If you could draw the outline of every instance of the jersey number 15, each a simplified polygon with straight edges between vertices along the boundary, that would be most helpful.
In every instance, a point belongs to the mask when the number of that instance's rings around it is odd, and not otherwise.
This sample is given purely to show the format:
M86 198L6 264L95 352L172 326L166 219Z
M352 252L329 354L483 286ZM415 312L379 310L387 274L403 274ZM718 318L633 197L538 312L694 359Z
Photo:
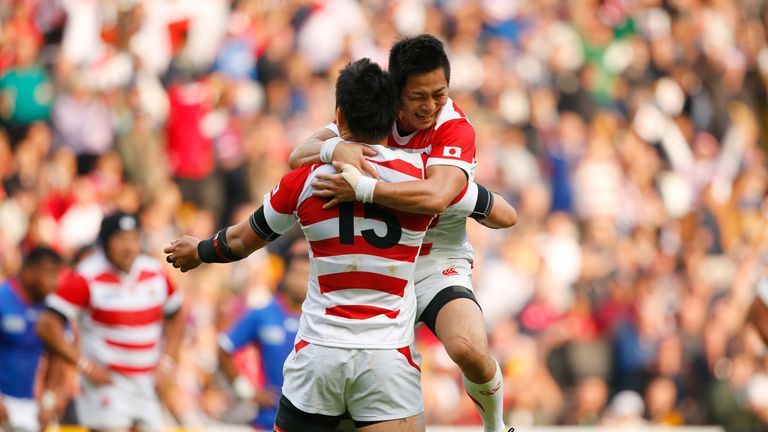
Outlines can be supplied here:
M365 203L365 204L349 202L344 202L339 205L339 235L340 243L351 245L355 243L354 212L354 205L364 205L364 218L380 220L385 224L387 229L385 235L380 236L372 229L366 229L361 231L361 235L366 242L377 248L384 249L393 247L400 242L402 234L402 229L399 221L395 215L385 210L371 204Z

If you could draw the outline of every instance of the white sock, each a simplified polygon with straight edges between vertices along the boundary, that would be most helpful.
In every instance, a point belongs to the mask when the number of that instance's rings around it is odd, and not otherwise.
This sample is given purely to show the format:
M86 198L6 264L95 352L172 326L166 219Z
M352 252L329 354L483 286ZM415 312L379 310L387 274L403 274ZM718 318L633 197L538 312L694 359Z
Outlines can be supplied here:
M484 427L486 432L506 432L506 428L503 421L503 393L504 387L502 371L495 359L496 371L494 377L488 382L484 384L478 384L471 381L462 375L463 383L467 393L473 401L483 421Z

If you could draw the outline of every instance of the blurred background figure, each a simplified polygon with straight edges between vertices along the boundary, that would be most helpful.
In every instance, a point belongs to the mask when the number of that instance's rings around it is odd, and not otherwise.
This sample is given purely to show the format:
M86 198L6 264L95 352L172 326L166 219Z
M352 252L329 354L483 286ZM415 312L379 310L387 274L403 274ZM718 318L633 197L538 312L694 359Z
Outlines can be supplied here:
M56 291L46 301L47 307L37 324L37 331L51 355L77 367L82 376L80 393L76 398L77 415L80 422L91 430L127 431L131 430L160 431L162 427L161 407L155 387L162 393L173 373L183 329L182 296L164 273L160 261L140 253L139 222L135 215L124 212L113 212L103 219L99 233L99 250L82 260L74 270L65 275ZM69 322L77 322L80 330L80 346L76 347L64 337L63 328Z
M29 251L24 257L20 273L4 281L0 288L0 380L0 429L12 431L42 431L61 412L66 400L64 385L64 363L53 356L44 356L43 343L34 331L39 316L44 307L45 298L55 290L63 261L59 254L48 248L38 247ZM39 365L43 365L42 372L38 373Z
M497 236L468 223L475 254L474 286L486 316L492 351L512 386L546 382L525 398L508 388L506 406L514 424L600 424L619 391L633 391L642 403L641 418L650 423L720 424L733 431L750 430L766 418L760 395L764 345L746 318L768 259L765 211L768 132L768 14L765 1L512 1L188 0L0 0L0 276L19 273L23 254L39 244L52 248L69 261L79 248L95 241L102 216L118 209L140 215L144 250L157 257L166 243L184 233L206 238L253 207L286 170L291 149L333 118L333 85L337 71L349 61L367 56L384 64L390 45L400 37L431 33L445 42L452 65L451 97L465 112L477 131L477 181L494 188L519 210L517 228ZM266 251L227 269L212 266L196 274L172 275L188 306L183 313L185 329L173 382L164 395L167 422L194 426L220 423L228 408L228 386L216 380L218 335L231 327L249 305L266 304L280 284L283 260ZM460 375L427 335L419 333L428 421L443 424L480 424L471 402L461 391Z
M259 431L272 431L283 384L283 365L287 357L294 349L295 338L298 331L302 304L306 296L308 287L307 282L310 275L310 266L307 243L304 239L292 237L283 240L285 251L281 256L284 261L283 277L277 292L265 306L250 307L231 329L219 336L219 349L218 353L219 367L233 387L237 397L245 401L251 402L256 406L257 414L250 424ZM243 348L251 345L259 352L258 365L258 377L248 376L245 372L253 372L257 365L245 363L253 359L244 355ZM252 380L254 379L260 383L256 389Z

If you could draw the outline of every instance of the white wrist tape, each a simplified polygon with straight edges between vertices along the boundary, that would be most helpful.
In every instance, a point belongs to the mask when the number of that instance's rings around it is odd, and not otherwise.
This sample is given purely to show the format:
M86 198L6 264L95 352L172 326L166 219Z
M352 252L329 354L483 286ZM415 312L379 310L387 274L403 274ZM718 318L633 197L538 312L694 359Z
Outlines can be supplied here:
M324 141L321 147L320 152L320 158L321 162L326 163L331 163L333 160L333 154L338 143L344 141L339 137L334 137Z
M77 369L84 373L84 374L88 375L92 372L93 368L93 364L88 358L84 357L79 357L76 364Z
M235 393L240 399L245 400L250 400L254 398L255 394L255 390L254 388L247 378L241 375L237 375L239 376L234 380L233 385Z
M373 203L373 197L377 180L364 176L358 169L353 166L348 164L344 164L341 173L345 180L351 185L355 192L355 196L357 200L366 203Z
M359 180L355 189L355 195L357 200L366 203L372 203L376 184L377 180L369 177L361 176Z
M57 399L55 394L52 390L48 389L42 393L40 400L40 408L44 411L51 411L55 408Z

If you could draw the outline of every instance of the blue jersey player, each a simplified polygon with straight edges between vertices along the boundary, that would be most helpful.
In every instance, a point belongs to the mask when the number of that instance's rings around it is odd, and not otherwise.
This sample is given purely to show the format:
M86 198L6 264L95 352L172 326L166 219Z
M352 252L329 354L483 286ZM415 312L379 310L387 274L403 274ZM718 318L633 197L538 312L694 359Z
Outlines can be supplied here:
M234 385L235 391L240 398L251 400L259 407L258 414L251 424L258 430L272 431L283 382L283 365L286 358L292 350L296 334L298 330L301 307L307 292L307 285L310 269L306 243L302 239L293 244L286 257L285 272L281 288L266 306L249 310L228 332L219 336L219 363L222 370ZM264 385L261 389L254 389L247 378L239 374L232 361L232 354L251 343L260 351Z
M42 394L40 406L36 401L34 391L37 371L43 351L43 344L36 334L35 327L40 311L44 308L44 298L55 289L62 264L62 259L56 252L47 248L39 247L32 250L27 254L17 277L10 277L0 285L0 430L35 432L44 428L47 422L51 420L56 403L56 389L47 388ZM49 359L46 380L48 387L53 383L52 379L61 379L63 375L62 363ZM58 367L58 375L53 372Z

